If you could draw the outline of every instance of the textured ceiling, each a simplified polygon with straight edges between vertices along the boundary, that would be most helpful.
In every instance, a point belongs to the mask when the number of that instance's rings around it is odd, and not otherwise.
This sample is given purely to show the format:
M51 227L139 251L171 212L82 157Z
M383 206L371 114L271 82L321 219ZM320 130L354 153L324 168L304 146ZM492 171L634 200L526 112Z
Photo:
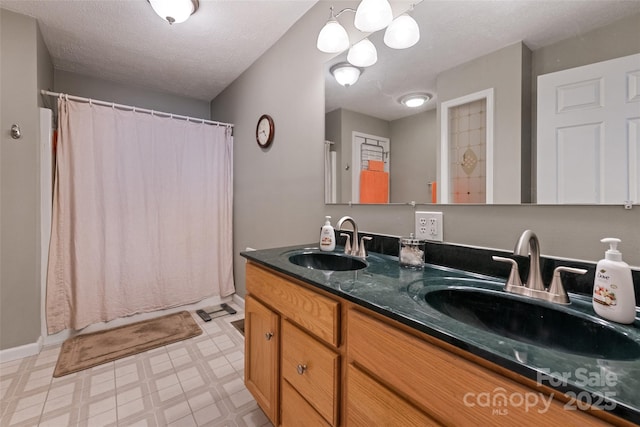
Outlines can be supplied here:
M339 55L327 64L325 75L326 112L341 107L387 120L393 120L435 107L437 98L435 91L437 75L444 71L522 40L532 50L581 34L631 15L640 13L640 0L519 0L497 1L465 0L424 0L410 13L420 25L421 39L416 45L408 49L396 50L386 47L382 41L383 31L377 32L369 37L378 50L378 63L365 69L360 79L355 85L346 88L339 86L328 71L329 65L346 60L346 54ZM433 93L436 98L420 109L410 110L399 104L398 97L413 91ZM353 15L343 14L338 20L352 31Z
M317 0L257 1L223 0L200 0L199 10L185 23L171 25L157 16L147 0L0 0L0 7L37 18L55 68L203 100L210 101L244 71L285 33Z
M171 26L156 15L146 0L0 0L0 7L37 18L55 68L208 101L214 98L282 36L318 0L200 0L200 8L187 22ZM382 30L369 37L378 48L379 62L366 70L358 83L346 91L327 74L326 92L327 112L340 106L390 120L408 114L397 102L397 98L408 90L396 82L410 82L409 88L434 92L436 74L522 39L532 50L640 12L640 0L505 0L501 1L465 0L392 0L395 14L418 2L411 14L420 23L422 38L417 45L407 50L393 51L382 44ZM352 42L364 36L352 26L353 14L345 12L339 19L349 32ZM354 4L336 0L326 5L334 4L337 10ZM385 103L380 102L380 91L389 100ZM331 63L337 62L347 55L338 55ZM410 58L411 67L406 66L403 58ZM318 22L318 31L324 22Z

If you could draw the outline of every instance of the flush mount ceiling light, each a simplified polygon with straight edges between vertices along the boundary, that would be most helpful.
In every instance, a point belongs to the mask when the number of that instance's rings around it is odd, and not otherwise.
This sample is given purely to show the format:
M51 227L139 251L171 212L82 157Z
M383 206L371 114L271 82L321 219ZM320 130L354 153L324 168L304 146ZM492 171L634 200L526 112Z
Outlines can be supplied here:
M340 85L348 87L356 83L361 73L361 69L350 64L345 62L341 62L331 67L330 71L336 80Z
M389 25L393 21L393 16L390 4L387 0L362 0L357 9L354 22L355 27L362 32L374 32L382 29Z
M347 61L353 65L359 67L365 67L373 65L377 62L377 51L375 47L371 41L367 37L353 46L349 49L347 57Z
M396 49L404 49L414 45L420 40L420 32L417 22L410 16L404 13L394 20L387 28L384 35L384 43L389 47Z
M426 93L413 93L405 95L399 99L399 102L404 105L411 108L415 108L419 107L423 105L430 100L432 96Z
M177 23L181 23L185 21L194 13L199 9L199 0L148 0L154 10L159 16L170 24Z

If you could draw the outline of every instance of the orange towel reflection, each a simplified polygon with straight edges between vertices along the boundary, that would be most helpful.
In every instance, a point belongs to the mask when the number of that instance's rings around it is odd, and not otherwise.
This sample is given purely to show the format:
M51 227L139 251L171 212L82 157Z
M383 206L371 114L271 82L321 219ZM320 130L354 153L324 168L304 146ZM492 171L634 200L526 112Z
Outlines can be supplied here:
M360 203L388 203L389 185L388 173L377 170L363 170L360 174ZM382 164L384 162L378 162ZM370 168L371 166L371 161L370 162Z
M431 184L431 200L432 204L436 204L437 202L437 182L435 181L434 180Z
M371 171L384 171L384 161L370 160L368 162L368 170Z

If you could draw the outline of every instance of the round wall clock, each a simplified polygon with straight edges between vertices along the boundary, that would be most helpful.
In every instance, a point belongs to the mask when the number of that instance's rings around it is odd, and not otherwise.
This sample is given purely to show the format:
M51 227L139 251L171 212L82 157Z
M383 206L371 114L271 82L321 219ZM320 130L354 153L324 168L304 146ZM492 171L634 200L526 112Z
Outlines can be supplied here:
M256 138L257 142L260 147L265 148L269 147L273 140L275 131L274 122L271 116L264 114L259 118L256 129Z

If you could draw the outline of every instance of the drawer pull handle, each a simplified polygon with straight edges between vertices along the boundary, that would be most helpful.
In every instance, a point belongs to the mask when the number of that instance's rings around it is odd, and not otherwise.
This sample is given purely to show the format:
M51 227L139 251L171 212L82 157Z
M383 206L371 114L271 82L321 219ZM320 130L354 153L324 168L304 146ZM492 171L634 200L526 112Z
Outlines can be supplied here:
M267 341L271 340L272 336L273 338L273 333L271 332L267 332L266 334L265 332L265 337Z
M307 368L307 365L298 364L297 367L297 371L299 375L303 375Z

